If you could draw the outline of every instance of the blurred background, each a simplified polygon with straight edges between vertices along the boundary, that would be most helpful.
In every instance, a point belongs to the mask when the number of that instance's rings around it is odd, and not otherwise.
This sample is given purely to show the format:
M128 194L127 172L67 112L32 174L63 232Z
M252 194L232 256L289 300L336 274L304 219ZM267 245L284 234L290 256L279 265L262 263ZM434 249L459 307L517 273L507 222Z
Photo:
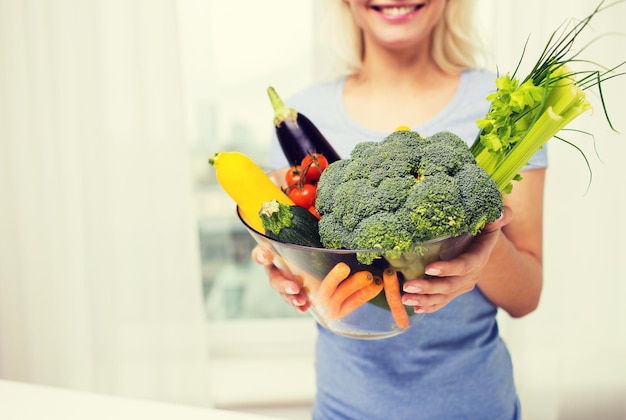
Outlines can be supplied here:
M126 396L271 414L293 419L307 418L314 391L313 352L315 329L310 315L295 313L271 290L261 269L250 262L251 239L234 216L234 205L217 184L207 158L219 150L240 150L265 166L274 117L265 89L272 84L284 99L311 83L329 77L329 52L316 35L321 3L311 0L224 1L204 0L0 0L0 373L0 378ZM550 141L545 213L545 286L540 309L519 321L500 314L501 330L511 351L526 419L626 419L626 229L623 181L626 137L611 130L604 119L600 97L589 95L596 110L579 118L571 127L593 133L594 137L572 131L564 135L588 155L591 173L579 151L563 142ZM479 20L491 53L487 67L502 72L514 70L527 42L522 71L535 62L552 31L572 17L585 17L596 4L585 0L529 0L523 3L479 0ZM622 26L626 5L621 5L596 18L585 39L599 38L583 55L609 67L625 60ZM626 79L618 78L604 84L604 98L617 130L626 131Z

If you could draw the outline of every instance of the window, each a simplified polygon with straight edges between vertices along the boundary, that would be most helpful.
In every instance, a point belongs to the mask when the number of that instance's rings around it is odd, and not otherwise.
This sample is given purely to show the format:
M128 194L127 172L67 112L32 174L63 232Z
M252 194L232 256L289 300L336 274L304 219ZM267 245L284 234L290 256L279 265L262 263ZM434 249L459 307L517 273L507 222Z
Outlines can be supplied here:
M211 376L216 379L213 395L217 406L232 406L236 401L251 404L274 402L302 403L309 400L313 391L312 355L315 326L311 316L293 311L269 285L262 268L251 262L250 252L255 243L236 216L234 204L217 183L214 170L206 162L213 153L223 150L240 150L265 168L272 129L273 112L265 89L271 84L284 99L315 79L314 1L271 0L267 2L238 2L179 0L179 16L189 145L193 171L192 178L197 201L198 231L200 239L204 293L212 366ZM300 371L301 386L293 388L293 369Z
M266 92L267 86L274 85L283 97L313 80L314 55L312 2L271 1L262 3L246 1L244 11L241 3L181 0L181 26L185 84L187 101L190 147L194 170L193 179L196 193L205 295L207 302L207 317L211 320L287 317L302 317L288 306L266 285L262 268L250 263L249 254L255 243L235 216L233 203L217 183L214 171L207 163L208 157L219 150L236 150L245 153L263 167L266 163L272 127L273 112Z

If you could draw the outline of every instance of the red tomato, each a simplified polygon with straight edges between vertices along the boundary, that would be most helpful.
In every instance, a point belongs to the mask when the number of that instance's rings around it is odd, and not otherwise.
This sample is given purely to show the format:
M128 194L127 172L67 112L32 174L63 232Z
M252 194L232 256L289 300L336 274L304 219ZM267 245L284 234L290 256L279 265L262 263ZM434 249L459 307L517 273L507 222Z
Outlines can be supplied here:
M320 178L321 174L328 166L328 162L326 158L321 154L316 153L312 153L305 156L302 161L300 166L301 166L305 179L305 182L312 183L316 182Z
M316 216L318 220L322 218L321 217L317 211L315 206L313 204L310 208L309 206L309 211L315 216Z
M301 168L298 164L297 166L293 166L288 169L285 175L285 179L287 186L297 185L298 184L302 182L302 177L303 173Z
M303 207L307 209L313 205L316 197L316 189L314 185L310 184L305 184L301 185L294 185L289 187L287 191L287 195L292 199L295 204Z

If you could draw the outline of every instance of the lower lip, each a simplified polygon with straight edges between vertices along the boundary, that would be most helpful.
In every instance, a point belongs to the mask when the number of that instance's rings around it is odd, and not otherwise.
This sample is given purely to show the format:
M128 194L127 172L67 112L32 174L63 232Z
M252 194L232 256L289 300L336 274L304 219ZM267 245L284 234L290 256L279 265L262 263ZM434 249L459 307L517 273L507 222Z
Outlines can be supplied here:
M379 14L383 19L389 22L395 22L393 23L404 22L410 20L422 9L418 8L406 14L400 15L389 15L385 14L381 11L379 11L375 10L375 12Z

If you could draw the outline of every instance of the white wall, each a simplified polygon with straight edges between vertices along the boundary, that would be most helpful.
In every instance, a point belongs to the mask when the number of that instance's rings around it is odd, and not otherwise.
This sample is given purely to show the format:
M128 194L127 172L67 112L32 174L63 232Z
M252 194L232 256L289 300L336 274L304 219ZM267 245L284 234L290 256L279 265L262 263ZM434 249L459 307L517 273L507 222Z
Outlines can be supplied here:
M623 187L623 161L626 154L626 136L611 131L606 123L598 96L589 94L595 111L581 117L570 127L594 133L597 157L592 138L574 133L560 133L567 139L582 147L590 162L593 178L588 190L589 174L585 160L572 147L554 140L549 143L549 163L545 208L545 284L541 304L536 312L521 320L502 319L503 332L512 352L527 419L583 419L592 418L613 419L626 417L626 325L626 248L623 242L626 231L626 200ZM524 3L480 0L486 29L494 49L494 61L501 69L512 70L529 33L528 64L532 63L553 29L570 17L584 17L597 2L565 0L531 0ZM608 66L617 64L625 59L622 17L626 15L626 5L620 5L599 15L585 33L589 39L604 33L614 32L613 36L601 40L582 55ZM611 117L617 129L626 133L626 106L622 98L626 95L626 77L607 82L604 86L604 93Z

